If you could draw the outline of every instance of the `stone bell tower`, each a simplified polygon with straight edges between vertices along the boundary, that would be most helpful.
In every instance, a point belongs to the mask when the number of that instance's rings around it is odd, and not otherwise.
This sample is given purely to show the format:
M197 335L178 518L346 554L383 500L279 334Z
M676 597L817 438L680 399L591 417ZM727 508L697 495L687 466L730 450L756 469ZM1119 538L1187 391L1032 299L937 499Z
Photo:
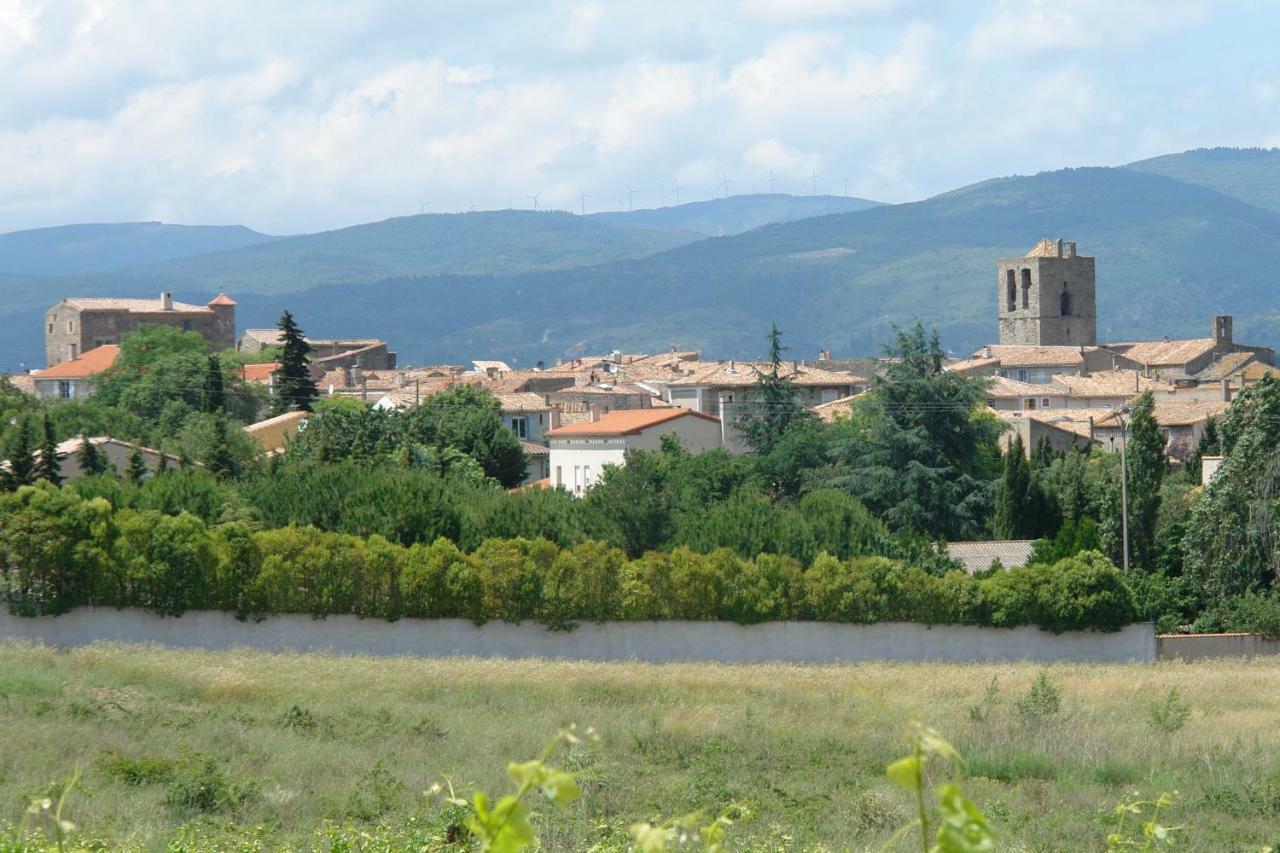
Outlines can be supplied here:
M1091 346L1097 343L1095 257L1078 255L1075 242L1053 241L1043 238L1025 257L998 259L999 343L1004 344L1038 346Z

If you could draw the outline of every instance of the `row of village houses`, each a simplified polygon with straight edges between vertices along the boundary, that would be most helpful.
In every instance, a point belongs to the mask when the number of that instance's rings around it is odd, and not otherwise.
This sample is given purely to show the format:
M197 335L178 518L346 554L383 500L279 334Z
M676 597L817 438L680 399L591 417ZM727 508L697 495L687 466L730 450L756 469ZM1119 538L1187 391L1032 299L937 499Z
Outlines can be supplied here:
M314 340L313 374L322 395L360 399L378 408L404 408L461 383L490 390L499 402L505 424L521 441L529 461L528 482L583 493L608 464L622 464L627 449L658 447L662 435L673 432L691 452L721 446L737 453L745 449L734 422L752 412L755 387L767 364L730 360L704 361L697 352L675 350L654 355L612 353L528 369L514 369L501 361L399 368L384 341L362 340ZM944 369L989 380L988 405L1030 449L1046 435L1056 449L1089 443L1114 451L1124 439L1120 410L1147 390L1155 396L1157 420L1175 460L1193 454L1208 420L1220 417L1239 390L1276 371L1266 350L1242 350L1221 336L1102 347L990 345ZM781 374L795 383L804 404L827 422L847 414L859 396L869 390L883 364L875 359L835 360L825 351L812 362L786 362ZM95 378L114 364L119 345L105 344L39 372L10 379L43 399L82 398L92 393ZM249 428L267 451L277 450L305 417L294 413ZM248 330L239 337L238 348L251 354L276 343L276 330ZM278 363L245 365L242 378L271 386Z

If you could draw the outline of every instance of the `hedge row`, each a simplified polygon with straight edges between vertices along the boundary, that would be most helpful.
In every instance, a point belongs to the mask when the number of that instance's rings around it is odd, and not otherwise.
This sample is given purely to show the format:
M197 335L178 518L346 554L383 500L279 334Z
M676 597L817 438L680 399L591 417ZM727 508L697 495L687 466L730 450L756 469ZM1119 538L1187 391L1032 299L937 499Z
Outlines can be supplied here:
M563 549L544 540L492 539L467 554L447 539L405 547L376 536L366 538L295 527L259 531L239 521L210 527L191 515L113 508L104 498L82 499L71 490L39 486L0 499L0 562L12 611L24 615L61 613L80 605L141 607L170 616L192 609L223 609L247 616L276 613L346 614L387 619L460 617L475 620L536 621L554 627L569 627L576 621L679 619L717 619L748 623L781 620L813 620L859 623L893 621L1009 627L1033 623L1053 632L1086 629L1116 630L1136 619L1133 595L1111 563L1092 551L1054 564L1004 570L977 578L955 571L940 577L884 556L840 560L823 554L806 568L792 558L763 554L747 560L724 548L703 555L684 548L628 559L622 551L591 541Z

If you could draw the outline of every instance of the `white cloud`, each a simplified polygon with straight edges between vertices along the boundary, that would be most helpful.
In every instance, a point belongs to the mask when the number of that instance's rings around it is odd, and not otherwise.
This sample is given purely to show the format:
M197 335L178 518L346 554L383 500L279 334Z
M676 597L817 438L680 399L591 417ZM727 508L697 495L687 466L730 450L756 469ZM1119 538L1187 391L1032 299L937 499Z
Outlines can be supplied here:
M727 176L733 193L767 189L771 169L780 191L807 192L815 170L821 191L853 193L891 201L911 199L974 179L1077 162L1133 159L1163 139L1212 145L1214 127L1261 141L1275 130L1258 104L1276 96L1265 85L1238 90L1214 69L1202 69L1204 94L1187 108L1205 120L1179 119L1166 99L1124 79L1141 42L1198 13L1192 1L1168 0L1165 20L1146 22L1155 0L1108 6L1101 0L990 4L974 21L967 6L891 0L687 0L677 5L640 0L519 2L417 4L404 0L313 0L304 16L285 6L240 0L0 0L0 231L73 221L160 218L191 222L238 222L283 234L416 212L424 199L434 211L530 204L523 196L541 191L539 206L578 209L578 187L592 196L588 209L614 208L630 183L637 207L673 199L676 179L684 202L722 191ZM1148 58L1172 68L1179 58L1154 50ZM1268 81L1270 66L1258 64L1246 79ZM1080 55L1104 44L1128 48Z

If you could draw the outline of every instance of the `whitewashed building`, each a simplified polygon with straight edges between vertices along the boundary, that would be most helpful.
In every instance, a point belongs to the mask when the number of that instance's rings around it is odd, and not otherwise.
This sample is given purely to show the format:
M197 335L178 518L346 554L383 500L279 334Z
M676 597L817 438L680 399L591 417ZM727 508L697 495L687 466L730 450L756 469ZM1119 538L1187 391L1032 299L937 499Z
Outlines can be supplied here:
M720 418L686 409L673 407L615 411L601 414L596 407L590 419L557 427L545 433L550 445L550 486L583 495L599 478L606 465L624 466L626 451L636 449L659 449L664 435L674 435L684 448L694 453L724 445Z

